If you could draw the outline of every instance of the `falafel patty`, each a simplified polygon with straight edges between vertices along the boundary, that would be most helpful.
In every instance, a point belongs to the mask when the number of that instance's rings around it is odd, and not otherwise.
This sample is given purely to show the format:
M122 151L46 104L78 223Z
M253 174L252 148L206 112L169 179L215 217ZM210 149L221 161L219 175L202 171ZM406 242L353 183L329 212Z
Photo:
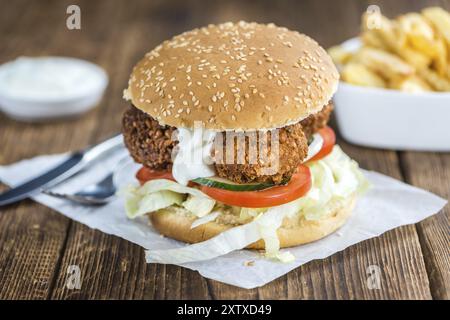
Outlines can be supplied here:
M214 143L213 155L219 153L221 156L215 159L215 168L218 176L231 180L237 183L245 183L254 182L279 184L284 181L289 180L292 175L298 166L307 155L308 149L308 141L302 130L301 124L297 123L278 130L278 137L273 140L278 142L278 149L272 145L272 136L276 131L269 131L265 134L255 134L253 139L246 133L236 133L231 137L232 141L225 141L230 137L224 134L225 138L221 145ZM227 152L233 152L230 162ZM249 150L253 150L254 156L252 157ZM240 159L239 152L240 150L242 154ZM264 154L259 153L263 150Z
M331 113L334 108L331 102L324 106L320 112L312 114L300 122L302 126L303 131L308 140L312 137L312 135L320 129L326 126L329 120Z
M124 114L122 121L122 128L125 144L134 160L148 168L158 170L170 169L172 166L172 161L171 156L173 148L179 141L172 140L172 135L177 128L169 126L161 126L157 121L147 114L131 105Z
M277 158L270 157L272 147L270 141L271 135L270 130L264 140L267 146L268 159L257 156L257 163L250 160L247 150L254 146L248 143L264 143L258 135L257 140L253 140L244 134L245 148L244 162L237 154L237 141L234 148L234 164L224 164L226 157L226 137L222 142L222 148L215 142L212 152L215 159L215 168L218 176L240 183L259 182L279 184L289 179L299 165L307 155L308 149L308 141L315 132L326 125L333 107L331 103L318 112L296 124L279 129L279 154L273 153ZM123 131L125 143L135 161L151 169L158 170L165 170L172 168L172 151L179 141L172 140L172 136L177 128L169 126L162 126L151 116L131 105L124 115L123 120ZM216 157L217 153L221 153L221 157ZM235 135L239 137L240 133Z

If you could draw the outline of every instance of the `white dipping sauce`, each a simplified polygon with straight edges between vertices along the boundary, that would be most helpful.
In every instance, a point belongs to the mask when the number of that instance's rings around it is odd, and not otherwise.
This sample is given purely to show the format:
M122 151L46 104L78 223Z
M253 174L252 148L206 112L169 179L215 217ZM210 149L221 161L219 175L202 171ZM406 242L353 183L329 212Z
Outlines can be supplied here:
M183 128L178 128L177 133L179 142L177 146L178 150L173 161L172 174L177 182L183 185L187 185L190 180L201 177L210 177L215 175L214 167L211 163L210 154L216 132L200 128L198 128L191 130Z
M321 135L317 133L313 134L313 141L309 144L308 148L308 152L307 157L302 161L305 162L309 160L317 154L322 148L324 141Z
M6 96L37 100L73 98L78 97L99 89L104 86L105 80L105 75L93 69L93 65L85 61L77 59L57 57L20 57L15 60L1 66L0 71L0 93Z

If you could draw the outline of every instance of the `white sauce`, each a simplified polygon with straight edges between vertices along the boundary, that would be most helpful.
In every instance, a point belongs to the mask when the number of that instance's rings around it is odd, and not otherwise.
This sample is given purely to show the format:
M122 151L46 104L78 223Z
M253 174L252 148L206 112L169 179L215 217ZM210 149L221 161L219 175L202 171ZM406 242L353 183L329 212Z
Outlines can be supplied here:
M308 152L307 157L302 161L305 162L307 161L316 155L321 149L323 145L323 139L320 134L316 133L314 134L313 135L313 140L311 143L308 147Z
M30 99L52 99L76 97L93 91L104 85L104 75L93 68L93 64L78 59L55 57L20 57L15 60L5 64L0 67L0 92L4 95L11 97L16 97Z
M193 130L182 128L177 129L178 142L177 152L173 161L172 174L177 182L183 185L187 185L190 180L201 177L210 177L215 175L215 172L211 157L211 150L216 132L200 128L196 128Z

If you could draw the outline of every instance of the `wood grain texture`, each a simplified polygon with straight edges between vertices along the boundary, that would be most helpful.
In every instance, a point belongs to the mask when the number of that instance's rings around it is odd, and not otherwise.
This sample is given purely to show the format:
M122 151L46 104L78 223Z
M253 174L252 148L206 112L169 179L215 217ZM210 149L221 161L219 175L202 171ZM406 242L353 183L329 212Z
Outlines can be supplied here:
M433 298L450 300L450 211L448 203L445 208L438 214L427 219L417 225L420 240L429 277ZM401 161L405 174L406 181L412 184L430 191L439 195L445 199L450 199L450 154L435 154L412 152L401 153Z
M107 235L65 218L53 211L30 201L3 209L0 218L0 298L109 299L373 299L424 299L449 297L448 210L416 226L406 226L351 247L326 259L309 263L259 289L245 290L203 278L196 272L174 266L146 264L142 248L117 237ZM38 1L30 7L27 1L19 1L7 10L0 11L0 34L4 43L0 48L0 63L22 54L49 54L81 57L98 63L105 68L110 76L110 84L104 98L98 107L78 120L36 125L20 124L0 115L0 165L39 154L61 152L82 147L120 130L121 115L126 106L121 96L132 67L145 52L171 36L194 27L230 20L273 22L309 34L324 46L333 45L357 34L361 13L367 8L369 1L344 0L338 1L196 1L77 1L82 11L82 31L70 31L65 28L65 8L73 1ZM342 147L365 168L378 171L429 189L447 197L450 165L448 155L414 154L398 154L393 152L355 147L341 141ZM388 16L434 4L448 6L448 1L401 1L375 1ZM366 286L368 265L379 265L382 273L381 290L371 290ZM81 267L82 285L80 290L67 290L67 269L71 264Z

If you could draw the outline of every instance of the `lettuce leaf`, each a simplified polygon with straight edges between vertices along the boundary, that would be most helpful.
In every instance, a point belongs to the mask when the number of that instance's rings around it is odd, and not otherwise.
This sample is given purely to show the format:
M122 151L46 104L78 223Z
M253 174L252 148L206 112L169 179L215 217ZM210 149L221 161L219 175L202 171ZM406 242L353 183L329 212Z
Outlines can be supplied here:
M160 209L168 207L174 204L181 204L183 200L184 196L181 194L170 191L164 190L157 192L148 194L141 196L135 193L127 197L125 203L125 208L127 216L132 219Z
M360 194L366 191L370 185L359 169L358 164L350 158L336 145L328 156L320 160L311 162L307 164L311 170L312 182L312 186L309 192L298 201L298 211L308 220L317 220L333 211L334 207L339 205L342 200L354 193Z
M204 203L200 209L202 214L206 214L210 212L209 207L214 200L211 200L208 196L197 189L184 186L170 180L164 179L159 179L155 180L149 181L142 186L129 186L120 192L125 198L125 207L126 213L129 218L134 218L164 208L168 207L175 204L180 205L182 204L186 194L190 195L197 199L197 200L187 200L186 206L191 208L193 211L194 206L200 203ZM191 203L194 201L196 204Z
M214 212L208 214L202 217L197 219L192 223L191 228L192 229L193 229L199 226L215 220L220 214L222 212L218 211L214 211Z
M197 189L185 186L173 181L165 179L158 179L152 180L147 182L142 186L138 188L139 194L147 194L157 192L163 190L167 190L183 194L188 194L199 197L210 199L206 194Z
M187 200L182 203L182 206L193 214L200 218L205 216L211 212L216 202L213 200L208 198L189 195L187 199Z

